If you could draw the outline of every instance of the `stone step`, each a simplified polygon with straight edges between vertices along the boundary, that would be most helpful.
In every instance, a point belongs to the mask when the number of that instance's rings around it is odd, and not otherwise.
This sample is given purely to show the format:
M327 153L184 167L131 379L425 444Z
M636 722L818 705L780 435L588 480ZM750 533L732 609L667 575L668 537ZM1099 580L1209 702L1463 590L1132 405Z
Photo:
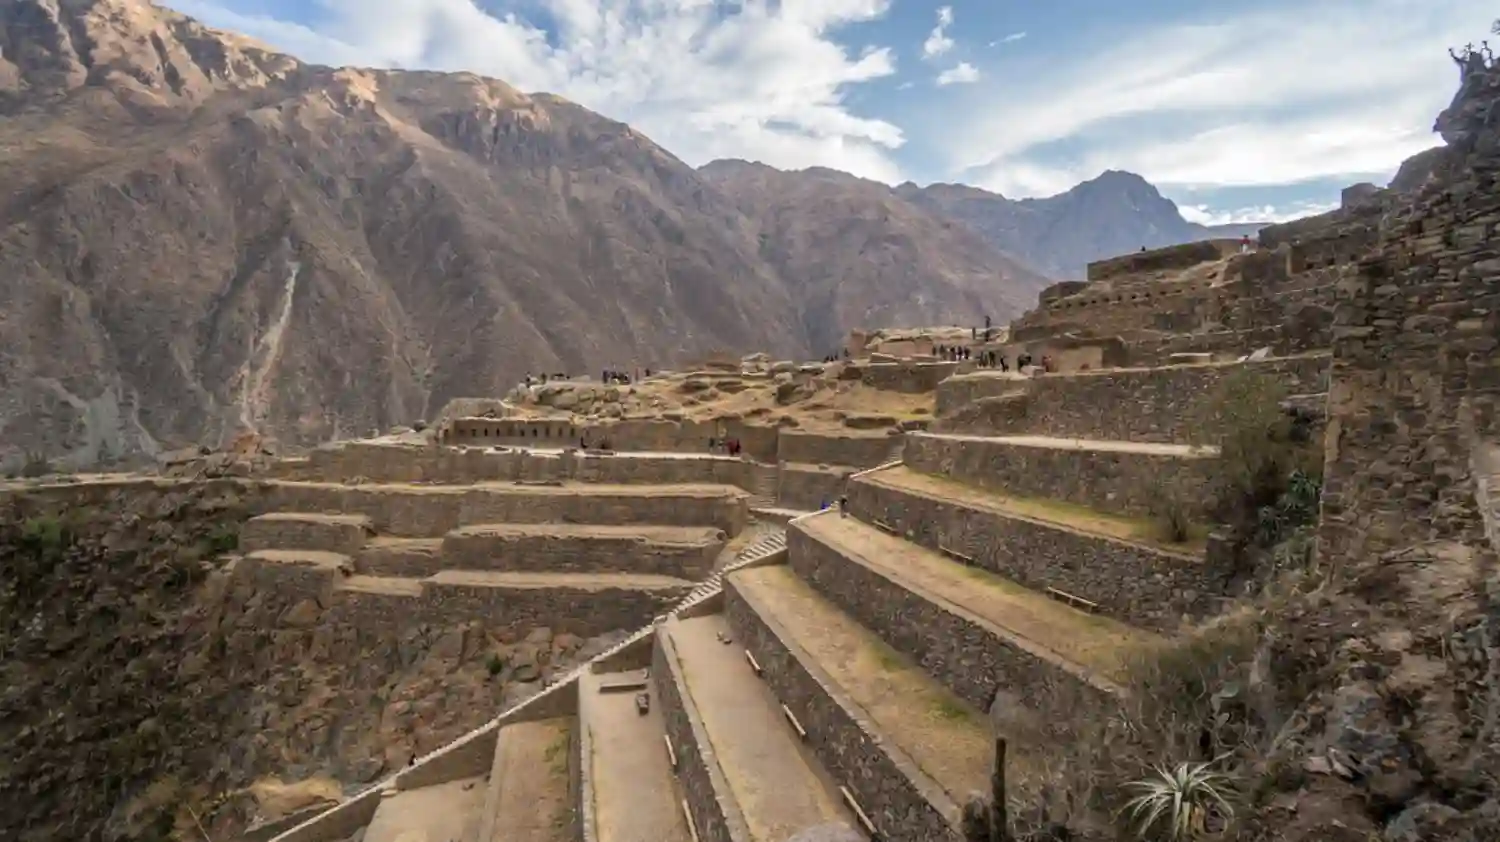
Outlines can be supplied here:
M715 527L732 536L742 531L748 516L745 492L729 485L618 485L592 484L526 485L491 481L463 486L423 485L397 483L353 485L322 482L271 481L265 484L265 496L274 509L288 511L364 515L383 536L425 538L439 537L460 526L490 523L561 523L615 525L654 524L658 525Z
M696 839L735 842L780 842L807 828L836 822L858 827L836 785L804 742L780 702L754 671L742 648L726 642L731 632L722 614L688 619L671 618L657 628L651 673L656 695L676 757L678 781L686 794Z
M713 527L634 526L611 526L584 524L476 524L452 530L442 540L442 560L444 569L594 573L637 573L662 575L697 580L707 575L728 539L724 531Z
M392 788L385 790L370 822L365 828L362 839L366 842L407 842L414 839L445 840L475 840L479 832L486 795L486 786L483 778L467 778L425 787L403 790Z
M352 555L358 552L374 532L372 521L363 515L313 513L309 512L274 512L253 517L242 526L239 538L239 550L247 553L262 550L302 549L324 551Z
M789 558L792 568L820 594L916 663L960 698L979 709L1007 713L1006 720L1022 727L1046 728L1044 712L1062 696L1104 702L1118 693L1127 654L1160 641L1156 636L1104 617L1085 613L1018 584L885 533L854 518L827 511L799 521L789 530Z
M500 729L482 810L482 820L477 834L469 837L452 837L459 840L474 839L478 842L571 842L578 838L578 794L574 783L578 778L577 761L578 721L576 717L558 717L551 719L511 724ZM427 836L434 842L448 837Z
M1039 592L1069 594L1094 604L1091 609L1134 625L1166 632L1176 631L1184 618L1199 619L1217 612L1224 573L1219 562L1206 557L1205 543L1195 537L1186 544L1170 544L1152 539L1158 528L1149 520L1100 513L1065 504L1003 495L899 466L865 474L850 484L849 505L851 515L936 552L964 557L967 562Z
M814 590L785 565L744 569L726 577L725 608L737 644L749 651L769 686L808 731L808 744L832 775L852 792L885 842L961 841L961 805L972 793L988 791L995 741L986 715L963 701ZM1007 767L1012 794L1027 800L1035 773L1020 736L1011 732Z
M680 793L676 786L660 706L644 670L631 673L581 674L579 683L580 751L579 765L582 772L580 815L585 829L583 838L602 842L692 842ZM643 715L637 706L637 695L647 693L648 707Z
M916 432L908 434L903 463L912 470L1002 493L1067 502L1101 511L1134 516L1152 516L1169 495L1195 515L1211 502L1220 465L1217 447L1026 436L985 436Z

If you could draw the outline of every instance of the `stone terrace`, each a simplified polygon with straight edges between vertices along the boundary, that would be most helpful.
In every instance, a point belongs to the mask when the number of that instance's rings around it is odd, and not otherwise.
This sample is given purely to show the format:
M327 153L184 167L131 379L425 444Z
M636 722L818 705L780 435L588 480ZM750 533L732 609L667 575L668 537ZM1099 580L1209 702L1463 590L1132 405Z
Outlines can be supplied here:
M528 798L550 805L566 792L585 840L690 839L724 842L778 842L812 825L841 822L870 838L900 842L961 839L960 807L970 793L986 789L996 736L1008 739L1011 793L1029 799L1043 786L1049 744L1069 732L1068 712L1118 703L1130 658L1219 609L1229 571L1203 534L1177 544L1162 541L1148 513L1167 480L1199 497L1214 476L1219 453L1211 446L1175 442L1173 426L1120 427L1113 416L1069 411L1069 401L1056 399L1038 425L1056 423L1077 438L1043 437L1031 428L954 433L908 432L901 461L838 477L847 483L848 507L794 518L782 551L741 558L621 651L602 658L569 684L499 719L473 749L453 747L465 760L432 758L386 787L393 792L488 776L493 790L518 721L546 721L577 735L566 775ZM1117 371L1123 384L1103 385L1112 372L1047 375L1018 383L1022 389L1121 389L1142 376L1169 384L1140 394L1141 413L1160 419L1197 400L1231 368L1184 366L1166 372ZM1311 389L1326 388L1326 357L1245 363L1239 369ZM322 842L371 820L386 802L369 801L280 837L287 842ZM694 536L682 526L641 538L652 560L640 575L661 575L674 547L690 555ZM459 559L463 541L530 536L526 529L482 527L448 534L441 552ZM502 798L494 797L475 821L501 827ZM327 544L356 540L349 524ZM572 825L559 820L554 838L565 839Z

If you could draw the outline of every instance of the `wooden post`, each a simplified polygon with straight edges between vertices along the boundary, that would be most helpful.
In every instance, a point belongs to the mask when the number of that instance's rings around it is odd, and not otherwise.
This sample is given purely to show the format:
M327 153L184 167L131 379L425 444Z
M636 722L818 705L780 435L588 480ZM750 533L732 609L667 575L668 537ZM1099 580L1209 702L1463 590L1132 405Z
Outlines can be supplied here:
M991 781L991 800L989 822L989 830L990 842L1009 842L1010 838L1008 822L1008 814L1006 792L1005 769L1007 746L1005 738L997 736L995 744L995 758Z

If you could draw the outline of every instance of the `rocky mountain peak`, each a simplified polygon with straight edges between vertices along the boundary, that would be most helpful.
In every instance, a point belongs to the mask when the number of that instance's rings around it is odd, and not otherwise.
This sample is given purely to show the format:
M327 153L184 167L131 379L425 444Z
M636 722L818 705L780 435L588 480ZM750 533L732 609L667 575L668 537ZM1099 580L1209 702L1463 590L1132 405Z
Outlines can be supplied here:
M0 0L0 108L11 111L29 104L58 99L84 87L111 88L137 106L163 105L175 101L200 102L218 91L263 87L298 71L302 64L252 39L207 27L185 16L142 0Z

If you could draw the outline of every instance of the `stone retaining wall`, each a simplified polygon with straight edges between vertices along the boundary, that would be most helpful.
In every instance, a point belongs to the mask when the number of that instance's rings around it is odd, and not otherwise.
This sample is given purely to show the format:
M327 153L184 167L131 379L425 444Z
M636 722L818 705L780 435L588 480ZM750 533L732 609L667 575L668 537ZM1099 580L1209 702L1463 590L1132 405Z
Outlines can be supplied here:
M902 754L815 664L806 663L789 648L783 634L729 578L725 584L725 613L737 641L754 656L777 699L791 710L808 735L807 742L818 759L839 782L848 786L885 841L892 842L962 842L958 832L959 806L909 758Z
M248 557L237 564L232 574L238 581L252 580L257 593L270 591L290 606L277 621L281 626L303 628L326 625L384 639L393 646L424 623L447 627L472 620L482 622L492 633L517 637L540 626L584 638L645 626L685 597L692 589L690 585L646 589L606 588L588 590L568 587L512 587L426 580L403 580L413 586L413 593L385 592L334 588L341 578L335 570L298 565L267 563Z
M893 449L901 444L900 439L884 432L869 434L823 434L787 430L780 437L777 459L781 462L839 465L860 468L875 467L889 461Z
M927 363L867 363L859 365L860 380L864 385L880 390L912 394L933 392L939 383L956 372L962 364L957 362L931 362Z
M654 637L651 676L655 691L655 701L660 705L664 727L676 757L675 773L686 799L699 842L744 842L751 837L738 805L728 800L721 801L718 794L730 792L709 742L706 729L694 704L685 690L685 680L671 640L659 631Z
M878 484L878 473L873 480L857 479L849 484L849 512L866 522L883 521L908 540L935 551L953 550L971 557L976 566L1039 592L1052 587L1097 603L1103 613L1139 627L1171 633L1177 630L1183 617L1199 619L1214 615L1219 606L1214 594L1222 593L1224 573L1202 559L1167 552L1145 545L1123 542L912 493Z
M380 534L414 537L437 537L461 525L485 523L531 523L562 522L622 525L641 523L682 526L714 526L733 536L742 530L747 518L747 495L731 487L699 486L695 489L585 489L544 486L531 487L502 485L455 488L438 486L419 488L284 482L267 484L264 496L267 511L344 513L366 515Z
M305 463L278 464L277 474L283 478L319 481L344 481L358 477L368 482L465 484L477 482L525 480L534 481L570 480L606 484L743 484L745 468L742 460L704 452L693 456L664 456L609 454L577 450L561 453L540 453L508 446L428 446L355 442L348 442L315 449ZM619 452L629 449L616 442L610 442ZM573 448L576 439L556 444Z
M1019 376L1007 376L1002 373L976 373L952 377L944 381L937 387L935 413L941 419L981 399L998 397L1006 394L1024 392L1028 387L1029 379Z
M369 525L352 518L322 519L305 519L279 516L275 513L250 519L241 528L238 547L241 552L248 553L263 549L291 549L323 551L353 555L363 547L367 539Z
M824 502L832 504L843 494L847 479L856 469L851 467L786 463L780 466L777 489L777 504L784 507L809 511L819 509Z
M669 542L638 534L618 533L596 534L562 534L555 530L525 530L512 527L468 527L449 533L443 539L441 564L446 569L499 570L561 573L572 572L629 573L654 574L697 580L707 576L725 543L722 531L706 529L693 541Z
M957 410L951 418L943 419L941 431L993 435L1039 435L1142 442L1215 444L1226 430L1220 402L1225 384L1244 378L1282 388L1289 395L1327 392L1330 358L1324 354L1241 363L1221 363L1097 371L1038 377L1026 382L1023 395L987 399Z
M1087 693L1103 699L1105 695L1059 663L1044 659L1001 637L996 632L924 598L815 539L794 524L788 529L788 557L795 572L833 603L896 649L914 659L926 672L965 701L981 710L989 710L1000 694L1031 712L1043 712L1048 700ZM1055 710L1050 717L1029 717L1036 727L1062 724Z
M1131 516L1150 516L1157 512L1169 494L1196 516L1212 508L1219 460L1215 458L1191 458L1147 452L1021 445L988 438L953 438L917 433L909 434L902 461L915 471L948 478L980 488L1024 497L1050 499Z

